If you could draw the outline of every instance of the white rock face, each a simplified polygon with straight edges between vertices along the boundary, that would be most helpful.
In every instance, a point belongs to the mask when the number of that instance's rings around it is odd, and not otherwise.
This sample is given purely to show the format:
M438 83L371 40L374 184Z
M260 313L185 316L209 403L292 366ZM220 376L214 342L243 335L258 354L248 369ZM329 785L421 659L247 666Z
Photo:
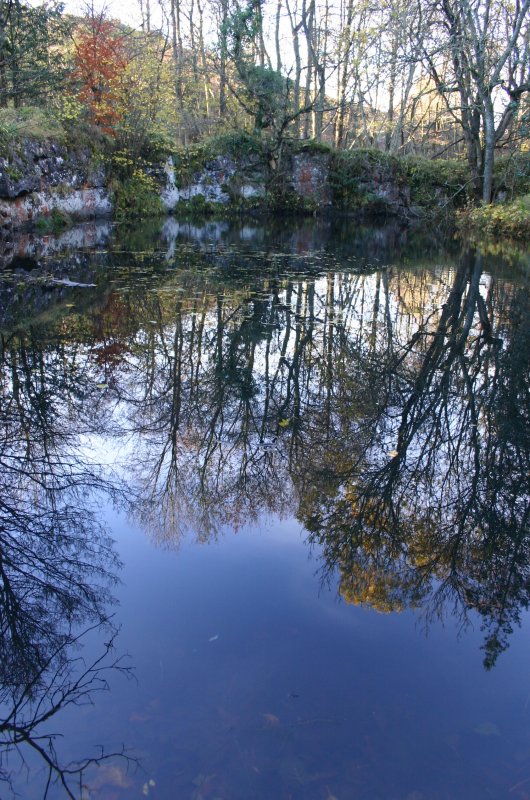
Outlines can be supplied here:
M241 197L245 199L260 198L265 196L266 191L264 186L242 185L239 191Z
M174 163L173 159L170 155L164 165L164 172L166 176L166 184L161 193L161 199L164 209L169 212L173 211L180 199L180 191L176 184Z
M14 200L0 200L0 215L1 225L12 227L18 227L27 223L49 215L54 211L69 215L77 219L87 219L106 216L112 214L112 204L108 192L102 188L84 188L66 191L40 191L18 197Z
M169 157L164 166L163 171L166 177L166 183L161 192L161 198L164 208L169 212L174 211L179 201L189 201L195 197L202 196L206 202L225 205L231 202L231 196L227 190L229 186L233 195L238 195L245 199L260 198L265 195L265 186L253 184L247 182L239 186L238 166L231 156L217 156L209 161L204 168L196 173L187 185L178 186L173 158Z

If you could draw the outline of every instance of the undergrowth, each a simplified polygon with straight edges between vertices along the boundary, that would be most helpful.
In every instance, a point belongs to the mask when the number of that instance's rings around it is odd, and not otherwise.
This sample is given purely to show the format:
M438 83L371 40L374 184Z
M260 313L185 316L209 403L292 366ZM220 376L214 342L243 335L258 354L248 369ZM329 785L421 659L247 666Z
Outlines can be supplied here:
M530 240L530 193L511 202L497 203L476 207L468 207L459 213L457 219L458 228L464 234L473 239L482 238L506 237L515 239Z

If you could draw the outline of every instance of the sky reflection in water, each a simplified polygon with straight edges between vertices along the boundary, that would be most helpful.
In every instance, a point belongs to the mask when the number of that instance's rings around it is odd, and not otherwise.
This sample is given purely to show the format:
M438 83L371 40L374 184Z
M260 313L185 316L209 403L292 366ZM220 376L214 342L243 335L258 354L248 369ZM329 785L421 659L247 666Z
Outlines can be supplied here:
M191 226L170 220L163 229L121 235L102 227L88 230L98 251L61 249L61 244L28 242L5 273L0 302L6 310L2 354L4 412L2 554L13 596L24 600L2 624L4 661L21 664L12 619L36 648L37 671L47 669L48 648L59 648L64 662L78 654L74 640L81 628L105 623L112 595L120 602L100 638L90 632L84 653L96 659L113 626L121 626L110 660L128 651L138 683L108 673L112 689L91 706L68 706L51 720L65 736L64 761L87 756L98 743L111 755L124 747L142 766L112 758L84 771L86 797L355 799L520 798L530 797L529 650L521 618L528 605L529 344L528 287L522 255L503 265L474 251L447 255L429 241L409 241L400 229L368 230L323 222ZM114 569L87 497L112 495L122 510L106 519L124 569ZM35 541L40 559L52 547L61 593L35 562ZM41 797L45 771L33 762L25 796ZM16 686L6 680L5 707L24 694L26 666ZM23 540L29 571L18 575L12 547ZM67 288L52 281L66 277L97 288ZM27 253L42 260L39 270L28 270Z

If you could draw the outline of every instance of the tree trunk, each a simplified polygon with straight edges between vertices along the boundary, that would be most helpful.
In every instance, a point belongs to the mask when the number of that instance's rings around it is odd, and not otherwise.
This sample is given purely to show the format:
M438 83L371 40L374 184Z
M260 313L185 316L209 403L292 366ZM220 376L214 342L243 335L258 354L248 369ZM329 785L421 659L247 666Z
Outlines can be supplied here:
M346 111L346 93L349 74L349 69L352 46L353 0L348 0L346 16L346 21L342 31L342 37L339 41L338 56L338 75L337 98L337 109L335 125L334 138L335 147L340 148L343 142Z
M299 32L302 22L295 25L293 15L289 6L289 0L286 0L286 6L289 17L293 39L293 43L295 63L295 72L293 94L293 112L297 113L300 107L300 99L301 63L299 36ZM294 127L294 135L299 139L300 133L300 114L295 118Z
M226 101L227 83L226 69L227 53L226 33L225 28L227 20L228 10L228 0L221 0L221 14L220 37L220 54L219 97L219 116L222 120L226 117L227 109Z
M495 131L494 110L491 98L487 97L484 102L484 134L483 157L482 190L482 201L486 204L490 203L492 199L493 179L493 172L495 148Z
M282 67L282 62L280 44L280 26L281 16L282 0L277 0L277 5L275 23L275 34L276 56L276 71L280 74Z
M171 16L172 38L172 47L175 75L175 92L178 110L182 111L183 107L182 69L182 44L180 26L180 0L171 0Z

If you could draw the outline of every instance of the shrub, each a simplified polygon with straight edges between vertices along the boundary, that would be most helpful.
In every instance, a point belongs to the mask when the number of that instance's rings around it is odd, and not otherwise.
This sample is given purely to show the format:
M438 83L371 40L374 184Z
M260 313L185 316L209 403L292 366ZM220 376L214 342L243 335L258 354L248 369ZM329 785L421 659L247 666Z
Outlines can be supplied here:
M510 203L494 204L465 209L458 217L458 228L473 239L478 238L505 237L517 239L530 239L530 193Z
M515 152L508 155L498 157L495 162L494 169L494 195L504 192L511 199L519 195L524 195L530 193L530 152Z
M43 235L51 233L59 233L69 226L71 223L71 218L67 215L57 209L53 209L50 215L37 219L34 225L35 230L39 233Z
M315 139L306 139L308 140L291 141L287 139L287 144L291 144L293 153L311 152L329 154L333 152L333 148L328 144L324 142L320 142Z
M244 130L236 130L223 133L216 135L205 141L206 150L210 156L221 155L230 155L234 157L238 156L263 155L264 149L261 138L255 134Z
M330 172L330 183L332 188L334 205L344 209L360 209L379 213L385 210L384 199L375 194L373 190L374 183L380 183L389 181L401 185L405 183L405 174L402 161L393 155L372 149L358 149L347 151L335 151L332 156Z
M411 192L411 204L427 211L446 209L451 210L465 205L471 195L470 173L466 162L457 160L435 160L409 156L403 160L404 167Z
M153 177L147 174L140 168L135 168L130 176L121 180L113 179L111 186L114 198L115 218L121 221L133 218L145 218L157 216L163 214L163 208L156 182Z

